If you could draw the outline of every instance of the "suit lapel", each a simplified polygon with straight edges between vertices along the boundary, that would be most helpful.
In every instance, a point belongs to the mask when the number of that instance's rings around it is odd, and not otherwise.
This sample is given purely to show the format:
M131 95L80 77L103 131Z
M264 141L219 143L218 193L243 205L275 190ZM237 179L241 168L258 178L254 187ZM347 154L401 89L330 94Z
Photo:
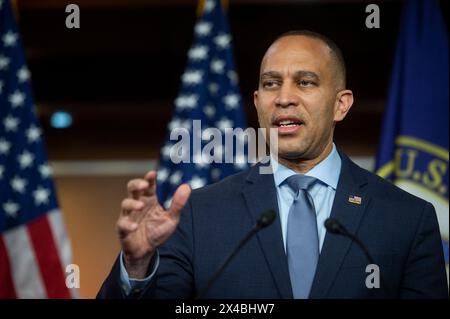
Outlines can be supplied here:
M361 172L360 168L355 165L346 155L340 153L342 161L341 172L330 216L341 222L347 229L351 233L355 234L359 227L361 219L370 201L370 197L366 193L363 186L367 183L366 177ZM351 245L351 240L343 236L334 235L327 232L325 238L319 259L315 277L309 298L325 298L330 288ZM360 197L360 203L357 197Z
M288 266L283 244L277 196L274 180L272 174L260 174L259 169L260 165L256 164L251 170L247 179L247 183L242 192L247 204L251 217L254 222L258 219L261 213L268 209L274 209L278 215L273 224L262 230L256 235L261 246L270 269L281 298L286 299L292 299L292 294Z

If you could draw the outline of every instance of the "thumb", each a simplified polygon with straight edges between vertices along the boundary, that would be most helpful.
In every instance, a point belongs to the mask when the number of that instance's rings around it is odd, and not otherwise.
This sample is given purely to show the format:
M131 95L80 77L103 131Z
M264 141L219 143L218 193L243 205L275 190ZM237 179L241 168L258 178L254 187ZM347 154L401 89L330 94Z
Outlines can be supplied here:
M181 184L177 189L174 195L173 196L171 204L169 209L169 213L174 217L178 219L180 213L182 209L185 205L191 193L191 187L187 184Z

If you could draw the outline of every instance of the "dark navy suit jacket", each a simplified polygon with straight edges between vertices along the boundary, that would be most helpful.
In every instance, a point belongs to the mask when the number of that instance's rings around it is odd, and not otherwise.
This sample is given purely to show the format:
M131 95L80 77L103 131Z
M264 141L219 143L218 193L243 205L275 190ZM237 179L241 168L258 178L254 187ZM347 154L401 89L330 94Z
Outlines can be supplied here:
M347 156L340 152L342 168L330 217L338 219L351 233L356 234L368 248L380 270L387 287L369 289L366 285L366 267L369 263L360 248L348 238L330 233L326 234L309 298L448 298L448 290L442 245L435 211L432 205L398 188L392 184L354 164ZM168 241L159 248L160 264L155 277L143 291L131 294L132 297L152 298L191 298L201 291L226 257L253 226L262 212L271 207L278 212L277 196L273 175L259 175L259 164L248 170L229 177L218 183L193 191L187 204L183 209L179 225ZM279 217L273 224L262 230L244 246L214 284L205 297L212 298L293 298ZM120 282L120 266L117 260L98 294L97 298L125 298ZM362 200L360 204L348 202L350 196L359 196Z

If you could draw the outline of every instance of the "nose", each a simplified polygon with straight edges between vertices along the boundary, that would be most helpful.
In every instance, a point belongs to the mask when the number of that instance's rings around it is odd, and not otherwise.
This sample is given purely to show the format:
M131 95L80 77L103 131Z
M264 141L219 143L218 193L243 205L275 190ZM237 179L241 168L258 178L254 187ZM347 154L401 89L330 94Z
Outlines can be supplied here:
M298 97L295 91L295 87L289 83L284 82L278 91L278 95L275 100L275 102L276 106L281 107L297 106L299 102Z

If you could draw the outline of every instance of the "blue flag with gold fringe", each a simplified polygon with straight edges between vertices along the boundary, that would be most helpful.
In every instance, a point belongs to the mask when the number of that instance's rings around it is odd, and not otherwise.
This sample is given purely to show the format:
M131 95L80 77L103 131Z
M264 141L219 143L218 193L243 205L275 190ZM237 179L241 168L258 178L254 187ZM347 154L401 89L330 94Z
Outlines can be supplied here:
M381 139L376 164L376 174L392 181L397 185L411 193L432 203L436 209L440 226L447 267L448 264L449 204L448 197L449 129L449 52L446 26L437 0L412 0L406 2L403 9L394 64L392 74Z

